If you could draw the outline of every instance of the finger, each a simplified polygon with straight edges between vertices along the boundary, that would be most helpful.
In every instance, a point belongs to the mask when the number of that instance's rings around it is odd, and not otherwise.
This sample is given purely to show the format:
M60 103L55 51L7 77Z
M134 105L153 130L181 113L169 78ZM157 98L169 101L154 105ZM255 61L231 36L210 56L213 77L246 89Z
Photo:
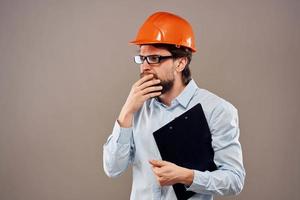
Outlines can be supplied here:
M135 83L137 85L135 86L139 86L143 83L147 81L152 79L154 75L153 74L149 74L145 76L140 79Z
M142 95L143 95L153 92L157 91L157 92L162 90L164 88L161 86L151 86L153 87L144 88L146 89L142 90Z
M162 186L163 186L163 182L162 177L157 177L156 175L156 179L159 185Z
M153 167L157 165L154 164L156 164L156 160L150 160L148 161Z
M149 163L153 166L157 167L161 167L165 165L165 162L161 160L149 160Z
M168 180L168 179L164 177L160 177L156 179L158 180L160 186L167 186L172 185Z
M163 176L163 173L162 173L160 168L158 167L152 167L152 170L155 176L158 178Z
M157 85L162 81L159 79L152 79L152 80L144 82L139 86L139 89L142 90L150 86Z
M165 184L166 179L163 177L158 177L158 181L160 185L160 186L164 186Z
M149 93L143 96L144 97L144 101L145 101L151 98L156 97L161 95L161 92L153 92Z
M162 175L160 171L160 168L156 167L152 167L152 171L153 171L156 177L161 177Z

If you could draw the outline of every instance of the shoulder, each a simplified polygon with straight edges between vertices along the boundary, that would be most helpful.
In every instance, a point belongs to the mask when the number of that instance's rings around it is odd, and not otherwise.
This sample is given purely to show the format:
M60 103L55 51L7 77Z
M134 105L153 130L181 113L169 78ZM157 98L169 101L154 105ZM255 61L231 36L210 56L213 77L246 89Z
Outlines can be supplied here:
M225 99L205 89L199 88L198 88L195 94L196 99L200 99L198 101L200 102L206 115L208 121L211 121L217 118L222 117L228 117L233 118L231 117L237 116L237 108L231 103Z

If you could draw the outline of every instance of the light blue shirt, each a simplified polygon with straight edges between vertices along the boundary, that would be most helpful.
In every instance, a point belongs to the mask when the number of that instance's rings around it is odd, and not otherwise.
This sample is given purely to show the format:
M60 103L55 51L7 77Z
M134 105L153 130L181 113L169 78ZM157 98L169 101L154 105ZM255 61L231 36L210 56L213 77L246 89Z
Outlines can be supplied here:
M197 193L189 199L192 200L212 200L214 195L227 195L238 194L242 189L244 184L245 174L242 157L242 150L239 141L239 137L238 114L236 108L228 102L221 98L204 89L200 89L192 79L181 93L172 101L170 106L164 105L155 98L146 101L137 113L135 113L132 127L128 128L121 128L116 120L112 133L103 147L103 163L105 173L110 177L115 177L119 175L127 169L129 165L132 165L133 182L130 200L171 200L176 199L175 193L172 186L165 186L161 187L158 183L148 161L152 159L162 160L153 136L153 132L182 114L197 104L201 104L209 126L212 136L212 146L214 150L214 161L218 169L211 172L207 171L203 172L194 170L194 176L193 183L186 189Z

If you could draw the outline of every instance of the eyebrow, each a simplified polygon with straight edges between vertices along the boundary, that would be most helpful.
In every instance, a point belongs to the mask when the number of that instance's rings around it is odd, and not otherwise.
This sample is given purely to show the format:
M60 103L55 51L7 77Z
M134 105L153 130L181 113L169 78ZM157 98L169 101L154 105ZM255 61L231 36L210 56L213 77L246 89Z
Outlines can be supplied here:
M139 56L149 57L150 56L163 56L161 55L155 54L143 55L139 54Z

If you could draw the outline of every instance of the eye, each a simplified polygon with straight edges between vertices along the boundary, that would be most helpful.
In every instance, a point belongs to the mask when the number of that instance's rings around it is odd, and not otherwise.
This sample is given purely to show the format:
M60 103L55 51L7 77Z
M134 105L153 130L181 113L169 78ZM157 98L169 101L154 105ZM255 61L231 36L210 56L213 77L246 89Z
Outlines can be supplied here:
M147 59L149 63L159 63L159 56L155 55L150 55L152 56L148 56Z

